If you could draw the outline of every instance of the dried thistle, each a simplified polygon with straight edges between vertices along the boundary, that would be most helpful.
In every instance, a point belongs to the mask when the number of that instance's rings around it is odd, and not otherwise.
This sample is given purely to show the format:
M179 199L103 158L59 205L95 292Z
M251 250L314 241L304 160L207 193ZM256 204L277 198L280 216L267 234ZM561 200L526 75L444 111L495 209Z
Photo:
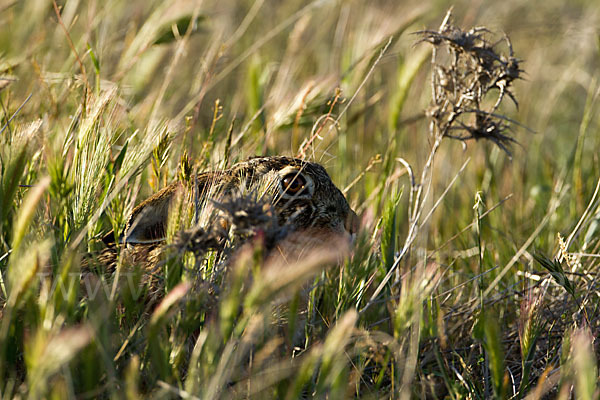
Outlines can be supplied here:
M492 141L510 157L509 145L517 142L507 134L511 129L511 125L519 123L496 112L507 95L518 106L515 96L511 91L512 82L520 77L519 59L515 58L510 39L505 35L502 41L492 43L485 37L491 33L484 27L475 27L466 32L451 23L451 11L449 9L438 31L426 30L415 33L422 37L421 41L427 42L433 45L432 58L432 102L426 113L430 120L430 133L434 140L428 157L422 170L420 180L415 179L410 166L403 158L397 158L407 169L411 178L411 188L408 213L409 226L408 233L401 251L395 258L386 275L377 288L362 312L369 308L391 278L395 273L395 285L399 284L401 275L397 273L400 262L408 253L418 233L425 204L430 192L427 180L431 178L430 172L436 155L444 138L451 138L465 142L471 139L483 139ZM497 49L501 43L505 43L508 51L508 55L502 53Z
M264 196L260 196L256 193L250 193L246 194L240 193L222 202L213 201L215 208L221 211L222 216L225 220L225 225L231 227L231 242L236 246L250 239L259 235L263 240L263 244L267 250L271 249L275 244L283 239L290 232L291 226L280 225L270 200Z
M174 238L173 245L175 248L192 252L196 258L202 258L208 251L213 250L222 251L223 249L224 236L219 230L206 230L199 226L195 226L190 229L177 232Z
M280 225L269 200L259 196L255 193L237 193L220 202L212 200L213 210L209 223L204 228L198 225L186 230L181 231L176 234L172 246L177 249L179 253L190 251L198 258L202 258L209 251L216 251L227 259L230 254L242 244L256 237L260 237L266 250L270 250L287 235L291 228L285 225Z
M510 156L508 146L516 141L508 135L515 121L497 113L499 106L507 95L518 107L516 98L511 90L512 82L520 78L522 71L519 66L520 60L515 57L510 39L506 35L498 42L490 42L486 36L492 36L491 32L484 27L475 27L467 31L453 25L451 19L451 11L448 12L438 31L426 30L418 32L423 41L433 44L432 61L432 103L427 112L432 123L431 128L432 134L441 138L446 137L463 141L484 139L492 141ZM508 55L498 49L504 42Z

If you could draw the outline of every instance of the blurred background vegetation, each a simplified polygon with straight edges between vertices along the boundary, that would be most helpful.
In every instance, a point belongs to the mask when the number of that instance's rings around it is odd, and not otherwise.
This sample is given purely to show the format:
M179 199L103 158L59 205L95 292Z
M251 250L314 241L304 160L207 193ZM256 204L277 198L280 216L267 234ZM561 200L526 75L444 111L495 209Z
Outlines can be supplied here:
M85 1L1 0L0 5L1 243L0 395L11 396L135 397L140 393L204 397L384 396L470 398L523 396L532 389L568 396L573 384L580 399L596 393L597 376L590 337L597 336L597 287L600 205L595 191L600 176L598 103L600 60L600 7L596 1L420 1L128 0ZM101 236L111 229L122 229L132 206L176 178L184 154L197 170L220 168L253 155L298 155L304 151L309 158L324 165L340 189L348 186L347 200L362 218L363 230L353 257L344 266L308 274L319 281L310 299L321 321L305 328L305 346L298 358L255 332L276 334L267 300L253 311L265 318L264 326L251 319L248 311L228 317L236 330L211 325L204 298L193 313L178 303L143 318L144 306L121 307L128 295L111 295L103 306L77 296L79 282L68 273L78 270L82 254L102 249ZM432 48L414 32L437 28L451 5L457 27L486 26L495 42L508 35L525 74L513 84L519 107L506 101L500 112L523 125L513 125L512 158L491 143L444 140L431 171L431 190L424 214L436 207L420 229L409 256L374 304L364 308L401 248L407 234L410 185L401 156L419 176L433 145L425 112L431 100L429 60ZM245 304L231 297L223 278L221 303ZM534 355L524 333L529 323L539 327L532 336ZM69 290L65 301L51 290L59 282ZM254 369L248 366L248 353L264 356ZM288 366L275 374L266 359ZM548 256L537 263L533 255L538 251ZM554 264L554 256L563 256L561 269ZM561 248L558 233L567 241Z

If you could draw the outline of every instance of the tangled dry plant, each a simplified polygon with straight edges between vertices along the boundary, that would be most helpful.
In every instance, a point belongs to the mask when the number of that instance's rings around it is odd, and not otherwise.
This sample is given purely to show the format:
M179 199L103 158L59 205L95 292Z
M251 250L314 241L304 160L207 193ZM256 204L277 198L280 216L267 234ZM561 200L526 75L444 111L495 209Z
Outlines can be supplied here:
M427 30L419 32L424 41L433 44L431 81L432 103L427 112L431 121L430 132L436 139L446 137L463 141L484 139L492 141L510 156L509 145L516 142L508 134L515 121L497 112L506 95L518 106L518 102L511 90L512 83L519 78L522 72L519 65L520 60L515 57L510 39L505 35L500 41L492 43L485 37L492 33L484 27L474 27L467 31L452 25L451 12L449 10L438 31ZM508 54L502 53L499 49L502 42L507 46Z
M492 43L484 36L491 33L486 27L475 27L466 31L452 24L452 12L450 8L437 31L427 30L415 32L423 38L419 42L427 42L433 46L431 61L431 79L432 101L426 113L430 120L429 132L434 141L430 152L421 174L420 181L416 180L413 170L409 163L402 158L395 159L404 165L408 173L411 183L409 203L409 229L404 244L389 271L361 312L370 307L390 280L395 274L395 286L399 286L402 277L398 269L400 262L408 253L424 221L440 203L439 199L431 210L423 217L424 207L429 194L432 168L435 157L444 137L465 142L472 139L482 139L491 141L499 147L510 157L509 146L517 141L508 135L513 124L520 125L515 121L497 112L500 106L507 96L518 106L517 100L511 90L512 83L520 77L519 59L515 57L510 39L505 35L500 42ZM508 54L501 53L499 49L501 42L506 44Z

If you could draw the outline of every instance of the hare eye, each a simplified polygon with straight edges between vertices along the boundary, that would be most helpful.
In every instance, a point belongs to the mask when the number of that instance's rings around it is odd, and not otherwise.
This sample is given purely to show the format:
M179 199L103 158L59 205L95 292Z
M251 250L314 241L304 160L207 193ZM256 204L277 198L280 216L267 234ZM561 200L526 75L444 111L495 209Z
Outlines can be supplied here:
M294 173L290 173L286 175L282 179L282 185L285 193L292 194L297 194L305 187L307 183L305 177L295 171Z

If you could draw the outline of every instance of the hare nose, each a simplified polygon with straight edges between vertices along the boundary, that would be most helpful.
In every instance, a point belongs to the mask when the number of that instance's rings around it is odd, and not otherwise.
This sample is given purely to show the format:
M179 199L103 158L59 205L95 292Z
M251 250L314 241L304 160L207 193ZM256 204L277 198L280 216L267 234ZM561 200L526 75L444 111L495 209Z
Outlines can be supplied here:
M344 224L346 231L352 235L356 234L358 231L360 227L360 222L359 218L356 213L352 210L350 209L348 214L345 219Z

